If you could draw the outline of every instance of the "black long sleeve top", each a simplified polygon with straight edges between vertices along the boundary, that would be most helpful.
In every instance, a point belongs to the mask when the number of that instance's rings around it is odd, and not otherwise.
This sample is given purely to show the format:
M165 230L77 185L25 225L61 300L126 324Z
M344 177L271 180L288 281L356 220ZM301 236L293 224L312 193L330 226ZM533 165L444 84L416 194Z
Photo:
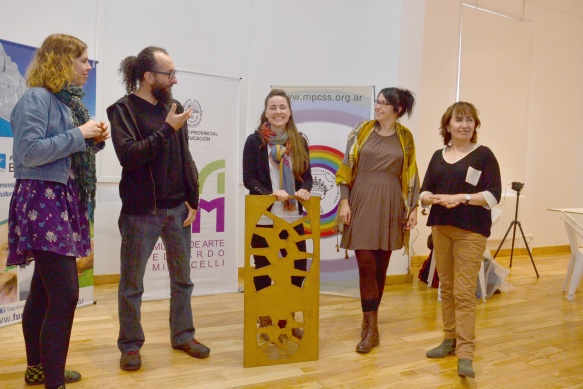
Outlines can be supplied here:
M443 149L436 150L430 162L421 187L421 193L426 191L436 194L454 194L465 193L470 194L488 191L499 203L501 196L501 177L498 163L492 151L487 146L479 146L460 160L453 163L446 162L443 156ZM453 226L489 237L492 223L490 209L480 206L461 205L450 209L440 205L432 205L427 225L448 225Z

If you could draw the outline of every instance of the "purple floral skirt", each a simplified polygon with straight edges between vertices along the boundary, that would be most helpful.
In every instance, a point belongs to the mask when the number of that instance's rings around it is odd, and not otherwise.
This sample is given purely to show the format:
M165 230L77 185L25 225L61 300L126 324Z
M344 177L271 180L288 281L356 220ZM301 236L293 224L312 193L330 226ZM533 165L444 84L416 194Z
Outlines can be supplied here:
M18 179L11 199L9 214L9 230L8 235L9 241L7 265L21 265L34 259L30 250L50 251L64 256L83 257L88 256L91 251L90 234L87 205L80 201L78 190L71 171L66 185L57 182L28 179Z

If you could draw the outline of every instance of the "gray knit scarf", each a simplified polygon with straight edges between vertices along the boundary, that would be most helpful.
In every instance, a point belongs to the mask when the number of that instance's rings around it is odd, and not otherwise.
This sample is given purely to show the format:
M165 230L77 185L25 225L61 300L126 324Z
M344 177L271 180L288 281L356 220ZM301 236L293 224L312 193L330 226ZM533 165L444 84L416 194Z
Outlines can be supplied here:
M86 149L85 151L71 154L72 168L81 199L81 200L87 204L89 213L89 221L93 222L94 217L96 185L96 165L95 161L96 147L93 139L85 139ZM55 94L63 103L70 107L74 126L78 127L84 124L90 119L90 113L81 100L85 94L82 88L72 84L68 84L60 91Z

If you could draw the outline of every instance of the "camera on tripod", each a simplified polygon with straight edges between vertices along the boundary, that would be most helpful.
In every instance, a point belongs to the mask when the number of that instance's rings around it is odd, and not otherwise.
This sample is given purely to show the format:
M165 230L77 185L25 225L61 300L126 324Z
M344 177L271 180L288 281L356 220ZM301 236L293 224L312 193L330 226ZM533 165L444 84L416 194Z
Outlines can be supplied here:
M493 257L496 258L496 257L507 237L511 229L513 229L512 244L510 255L510 263L509 267L512 267L512 262L514 250L516 231L516 226L518 226L528 253L535 271L537 278L539 277L538 271L534 262L531 251L525 237L522 227L521 223L518 219L519 201L520 195L520 191L524 188L524 183L516 182L511 183L512 190L516 191L516 205L514 219L510 224L507 231L502 239L500 244Z
M511 185L512 190L517 191L517 192L522 190L524 186L524 183L516 182L512 182L512 187Z

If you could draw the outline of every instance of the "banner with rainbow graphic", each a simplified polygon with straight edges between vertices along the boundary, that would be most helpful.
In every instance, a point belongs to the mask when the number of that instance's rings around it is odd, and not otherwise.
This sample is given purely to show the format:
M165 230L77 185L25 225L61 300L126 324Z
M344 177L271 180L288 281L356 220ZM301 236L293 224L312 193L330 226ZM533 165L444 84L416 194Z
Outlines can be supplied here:
M310 158L313 180L313 185L312 194L320 196L321 200L320 231L321 237L334 235L336 232L334 228L340 193L337 186L335 185L333 173L337 171L345 154L331 147L322 145L314 145L309 147L310 151ZM310 233L310 226L305 227L306 232Z
M339 86L335 87L325 86L272 86L286 91L291 100L294 119L299 131L305 134L309 140L310 156L314 185L311 193L321 197L321 218L320 222L321 240L320 249L321 283L321 292L332 293L359 297L357 262L352 258L346 261L344 250L337 250L337 237L334 227L335 220L340 198L339 188L335 184L335 176L344 155L348 133L360 122L371 119L374 96L374 86ZM305 226L306 230L310 230L309 226Z

